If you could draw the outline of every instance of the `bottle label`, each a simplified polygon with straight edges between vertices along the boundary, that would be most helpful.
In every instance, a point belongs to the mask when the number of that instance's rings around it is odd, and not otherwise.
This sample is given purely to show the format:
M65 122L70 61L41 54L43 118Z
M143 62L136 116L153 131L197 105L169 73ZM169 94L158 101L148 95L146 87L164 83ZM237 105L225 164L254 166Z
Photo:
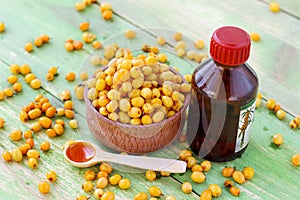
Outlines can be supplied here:
M246 147L249 142L250 138L250 134L253 122L254 113L255 107L255 99L256 101L255 97L251 102L241 107L240 111L239 124L238 132L237 136L236 141L235 153L238 152Z

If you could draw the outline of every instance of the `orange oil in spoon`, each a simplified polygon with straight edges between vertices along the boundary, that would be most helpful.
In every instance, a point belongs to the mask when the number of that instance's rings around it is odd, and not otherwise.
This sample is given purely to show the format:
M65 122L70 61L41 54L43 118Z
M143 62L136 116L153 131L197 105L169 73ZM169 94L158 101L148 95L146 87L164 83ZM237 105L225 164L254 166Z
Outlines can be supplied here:
M91 145L87 143L81 142L76 142L67 147L66 154L68 158L72 161L77 162L86 162L90 160L94 157L96 152L94 147Z

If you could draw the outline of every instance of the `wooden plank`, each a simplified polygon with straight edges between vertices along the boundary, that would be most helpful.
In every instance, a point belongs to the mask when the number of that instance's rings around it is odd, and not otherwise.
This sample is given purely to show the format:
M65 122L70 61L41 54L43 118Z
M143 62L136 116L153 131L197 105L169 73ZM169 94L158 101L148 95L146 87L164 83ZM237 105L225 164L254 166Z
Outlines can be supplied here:
M268 4L272 2L277 2L280 6L280 8L282 12L286 12L286 13L299 19L300 19L300 6L297 1L293 0L292 1L278 0L275 1L271 0L261 0Z
M165 30L181 31L186 37L193 41L201 37L208 46L211 35L214 30L220 26L229 25L239 26L249 32L258 32L261 36L261 42L252 42L252 49L249 63L257 72L260 82L260 89L267 98L274 98L290 112L296 115L300 115L300 108L295 106L299 100L300 84L297 84L300 71L299 59L300 51L299 47L300 43L298 35L300 28L300 21L284 12L277 13L275 14L269 11L267 4L256 0L246 1L197 1L191 1L185 2L178 0L170 2L164 1L141 1L137 2L132 0L125 4L118 0L111 0L114 9L120 16L143 28L152 27L161 27ZM168 42L175 44L172 38L168 38ZM300 2L293 1L296 8ZM128 12L128 10L134 10L134 12ZM283 98L287 96L291 98Z

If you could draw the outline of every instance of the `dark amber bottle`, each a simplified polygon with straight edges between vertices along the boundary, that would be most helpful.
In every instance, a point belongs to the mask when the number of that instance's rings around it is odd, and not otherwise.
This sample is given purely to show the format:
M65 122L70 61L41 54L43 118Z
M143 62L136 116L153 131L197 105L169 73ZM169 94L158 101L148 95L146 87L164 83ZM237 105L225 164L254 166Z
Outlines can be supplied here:
M207 60L196 68L192 77L192 97L189 110L187 129L187 134L191 149L202 158L213 161L229 161L241 156L248 144L251 128L253 121L258 84L257 76L251 67L246 62L249 56L251 43L249 35L243 30L239 28L230 26L218 28L213 34L210 45L210 53L212 58Z

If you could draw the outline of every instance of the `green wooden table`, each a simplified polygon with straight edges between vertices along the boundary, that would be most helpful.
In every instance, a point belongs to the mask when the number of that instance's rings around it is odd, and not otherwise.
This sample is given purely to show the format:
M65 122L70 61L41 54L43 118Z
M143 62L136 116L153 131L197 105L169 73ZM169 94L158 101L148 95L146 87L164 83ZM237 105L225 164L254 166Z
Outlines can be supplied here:
M161 188L164 195L160 199L164 199L169 195L174 195L178 199L198 199L202 191L212 183L221 185L224 193L218 199L235 199L223 185L225 178L220 174L223 166L234 166L241 171L244 166L252 166L256 173L253 179L242 185L235 184L241 191L240 199L300 199L300 168L296 168L291 165L291 157L300 151L300 129L291 130L288 123L296 116L300 114L300 86L299 82L300 72L300 41L299 37L300 27L300 2L296 0L287 1L278 0L282 10L278 13L271 13L268 7L269 1L265 0L191 1L176 0L170 1L133 1L110 0L114 11L112 20L106 21L102 19L98 4L93 4L80 13L74 9L75 0L30 1L20 0L14 1L0 0L0 20L6 23L6 30L0 34L0 90L9 86L6 80L11 73L8 67L13 63L30 65L34 74L42 81L42 88L34 91L26 84L22 75L17 75L23 86L23 91L0 102L0 117L6 120L5 128L0 129L0 151L10 150L24 143L24 139L15 143L9 139L9 133L16 128L27 130L32 122L22 123L19 119L19 111L42 92L56 107L62 107L63 103L57 95L66 88L73 92L74 86L82 82L78 78L73 82L67 82L64 77L68 72L73 71L78 74L84 70L91 72L96 68L87 63L90 55L95 52L91 46L85 44L83 50L68 52L63 48L66 38L81 39L82 32L78 28L80 22L89 21L91 25L91 31L104 46L114 43L137 50L144 43L156 45L156 35L162 35L167 39L168 45L160 49L169 55L170 65L178 67L183 74L191 73L197 64L177 57L172 49L175 42L172 37L177 30L183 33L183 38L188 44L188 48L192 49L192 42L202 38L207 46L198 53L207 53L209 40L213 31L222 25L236 25L250 32L258 32L261 36L261 41L253 42L249 62L257 72L260 82L260 90L265 99L274 98L288 113L287 118L281 121L263 105L256 110L250 144L242 158L226 163L213 163L211 170L206 173L207 180L201 184L194 183L190 178L190 170L183 175L176 174L153 181L146 180L144 173L116 165L114 172L130 179L132 184L130 189L122 190L114 186L109 186L104 190L112 190L116 195L116 199L133 199L134 195L142 191L147 192L148 186L155 185ZM51 150L45 153L41 152L38 168L32 171L27 165L27 158L20 163L0 161L0 199L75 199L80 193L94 198L92 193L86 193L80 188L84 180L83 175L86 169L78 169L69 165L63 158L61 149L65 142L76 139L95 140L88 128L84 113L85 103L74 98L76 118L79 122L79 128L74 130L67 126L64 135L50 140L44 130L33 135L37 146L44 141L51 142ZM51 192L46 195L40 194L37 188L38 183L45 178L45 173L50 170L55 170L59 176L57 182L51 185ZM188 144L175 142L166 148L147 155L177 159L179 150L188 148ZM26 53L23 48L25 43L31 41L42 33L48 34L51 38L50 42L30 53ZM45 75L50 66L59 66L59 75L51 82L46 81ZM281 148L275 148L271 143L271 137L277 133L281 133L285 140ZM181 184L186 181L191 182L193 186L193 192L185 195L181 190ZM136 30L138 36L132 40L124 38L124 32L129 29ZM89 168L98 172L99 165Z

